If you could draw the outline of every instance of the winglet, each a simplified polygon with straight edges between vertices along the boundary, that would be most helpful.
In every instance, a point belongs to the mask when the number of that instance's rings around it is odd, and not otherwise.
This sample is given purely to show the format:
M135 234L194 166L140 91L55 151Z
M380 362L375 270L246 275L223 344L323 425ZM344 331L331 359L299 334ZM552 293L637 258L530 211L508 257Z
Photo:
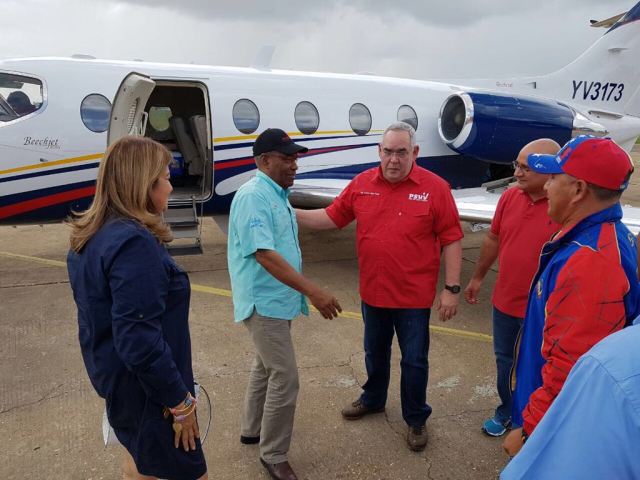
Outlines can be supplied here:
M271 45L263 45L256 56L253 63L250 67L260 70L270 70L270 66L273 55L275 50L275 46Z
M590 20L590 26L596 28L602 27L603 28L609 28L621 19L627 12L622 13L614 16L600 21L594 20Z

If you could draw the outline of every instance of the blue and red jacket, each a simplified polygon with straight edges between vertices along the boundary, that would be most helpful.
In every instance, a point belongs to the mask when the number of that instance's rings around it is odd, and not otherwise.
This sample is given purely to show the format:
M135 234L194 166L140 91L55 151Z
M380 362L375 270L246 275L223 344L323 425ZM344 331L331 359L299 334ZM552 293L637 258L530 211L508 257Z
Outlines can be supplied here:
M630 324L640 311L640 291L637 274L637 249L636 238L621 221L623 209L617 204L584 219L568 230L559 232L552 240L543 246L538 269L531 286L524 324L516 346L516 358L512 375L513 402L512 419L514 425L521 426L527 434L531 434L561 389L572 367L581 355L606 336Z

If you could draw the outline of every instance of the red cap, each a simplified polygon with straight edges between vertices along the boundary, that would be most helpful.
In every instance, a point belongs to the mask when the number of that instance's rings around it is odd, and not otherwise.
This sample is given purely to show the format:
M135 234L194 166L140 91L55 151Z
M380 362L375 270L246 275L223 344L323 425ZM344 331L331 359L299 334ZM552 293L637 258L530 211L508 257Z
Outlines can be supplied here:
M572 139L564 145L557 155L532 154L528 158L529 167L538 173L551 174L565 173L594 185L614 191L624 190L628 185L629 178L634 169L631 158L627 152L620 147L611 139L583 135Z

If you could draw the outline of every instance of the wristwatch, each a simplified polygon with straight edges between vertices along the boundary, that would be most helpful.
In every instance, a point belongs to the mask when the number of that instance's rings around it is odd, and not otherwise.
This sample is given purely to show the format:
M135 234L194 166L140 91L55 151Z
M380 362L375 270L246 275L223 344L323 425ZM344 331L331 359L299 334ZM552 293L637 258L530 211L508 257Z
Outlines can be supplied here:
M447 285L445 284L444 288L454 294L456 294L460 293L461 289L460 285Z

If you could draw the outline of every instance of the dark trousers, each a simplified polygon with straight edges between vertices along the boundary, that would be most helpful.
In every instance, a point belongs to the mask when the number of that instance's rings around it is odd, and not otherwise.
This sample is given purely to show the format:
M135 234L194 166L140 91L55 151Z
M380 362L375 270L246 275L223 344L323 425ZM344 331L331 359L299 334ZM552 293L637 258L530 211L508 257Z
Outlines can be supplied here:
M497 374L497 379L496 384L501 403L496 409L495 414L495 418L505 425L511 419L512 395L510 385L510 375L514 359L514 349L518 333L522 325L523 319L506 314L494 307L493 310L493 343L496 360Z
M385 407L390 377L390 367L391 347L395 330L401 352L401 402L403 419L409 426L422 426L433 410L426 402L426 392L428 376L429 323L430 309L378 308L362 302L362 311L365 329L364 338L365 360L368 378L364 385L361 400L364 405L371 408Z

